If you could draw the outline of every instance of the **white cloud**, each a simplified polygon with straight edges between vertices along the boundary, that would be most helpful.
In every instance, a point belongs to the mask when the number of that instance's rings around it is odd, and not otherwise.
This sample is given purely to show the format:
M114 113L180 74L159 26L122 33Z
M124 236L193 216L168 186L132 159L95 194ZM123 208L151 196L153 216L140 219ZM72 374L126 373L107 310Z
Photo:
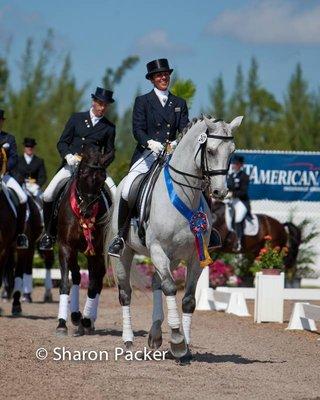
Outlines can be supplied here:
M318 4L312 8L306 9L307 2L303 1L304 8L298 8L296 2L292 2L277 0L264 0L257 2L251 2L249 6L241 9L227 10L216 16L210 23L207 28L207 32L212 35L216 35L225 36L237 39L243 42L258 43L295 44L320 44L320 5Z
M179 54L191 53L191 48L185 45L175 43L168 36L167 32L162 29L156 29L139 38L135 45L135 49L138 53L149 54L157 54L162 53L162 55Z

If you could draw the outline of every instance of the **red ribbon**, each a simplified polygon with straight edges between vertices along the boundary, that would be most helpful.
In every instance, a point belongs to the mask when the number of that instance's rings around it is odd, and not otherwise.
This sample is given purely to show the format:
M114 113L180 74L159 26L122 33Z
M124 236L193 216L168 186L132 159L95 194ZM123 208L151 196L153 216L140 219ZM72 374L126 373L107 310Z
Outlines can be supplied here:
M86 255L95 255L95 250L92 242L93 238L92 232L95 230L96 217L98 213L99 209L99 204L98 202L93 205L92 210L91 216L85 219L81 214L81 210L78 203L76 195L76 180L74 180L71 186L70 201L70 205L73 212L78 219L80 225L83 230L84 237L87 243L87 247L84 253Z

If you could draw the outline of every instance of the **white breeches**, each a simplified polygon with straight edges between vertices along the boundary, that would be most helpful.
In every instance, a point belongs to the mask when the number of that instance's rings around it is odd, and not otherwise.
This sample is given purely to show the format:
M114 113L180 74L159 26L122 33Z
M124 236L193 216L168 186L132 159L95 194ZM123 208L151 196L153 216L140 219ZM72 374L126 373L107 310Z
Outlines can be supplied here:
M20 204L23 204L27 202L27 196L25 192L24 192L22 188L14 178L7 174L6 173L3 177L3 181L6 185L6 186L14 191L17 195L19 199Z
M74 167L73 166L65 165L65 166L61 168L53 178L47 187L43 194L43 200L46 202L52 202L55 198L58 192L66 181L70 178L74 169Z
M237 199L233 199L232 201L235 212L235 223L239 223L242 222L245 217L247 213L247 209L246 207L241 200Z
M128 199L130 189L132 184L136 177L140 175L149 171L152 165L156 160L158 155L150 151L152 150L150 150L146 149L142 154L142 155L132 166L128 174L125 178L122 191L122 198L127 201Z
M43 194L43 200L46 202L52 202L61 188L71 176L75 167L73 166L66 165L61 168L53 178L47 187ZM107 177L105 181L110 189L113 199L114 200L116 190L116 186L114 182L111 177L107 175Z

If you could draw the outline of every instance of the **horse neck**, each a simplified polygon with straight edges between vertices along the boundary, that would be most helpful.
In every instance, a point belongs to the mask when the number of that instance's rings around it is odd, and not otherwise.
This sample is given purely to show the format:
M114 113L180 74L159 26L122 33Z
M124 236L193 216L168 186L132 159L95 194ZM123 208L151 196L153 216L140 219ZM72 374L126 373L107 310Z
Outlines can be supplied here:
M170 165L179 171L197 176L197 178L188 177L177 173L170 169L170 174L173 179L179 182L198 188L200 188L201 184L202 173L196 165L194 160L195 152L194 146L196 142L195 135L189 132L188 136L183 137L179 144L175 150L170 161ZM193 209L197 208L199 204L202 191L173 183L174 187L177 194L185 203L188 206Z

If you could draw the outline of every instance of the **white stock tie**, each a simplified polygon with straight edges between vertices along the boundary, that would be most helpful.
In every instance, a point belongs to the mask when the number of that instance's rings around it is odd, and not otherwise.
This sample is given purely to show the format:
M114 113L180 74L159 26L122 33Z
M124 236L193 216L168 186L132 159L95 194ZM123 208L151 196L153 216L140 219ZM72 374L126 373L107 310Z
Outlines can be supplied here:
M163 96L162 98L163 108L165 106L168 98L167 96Z

